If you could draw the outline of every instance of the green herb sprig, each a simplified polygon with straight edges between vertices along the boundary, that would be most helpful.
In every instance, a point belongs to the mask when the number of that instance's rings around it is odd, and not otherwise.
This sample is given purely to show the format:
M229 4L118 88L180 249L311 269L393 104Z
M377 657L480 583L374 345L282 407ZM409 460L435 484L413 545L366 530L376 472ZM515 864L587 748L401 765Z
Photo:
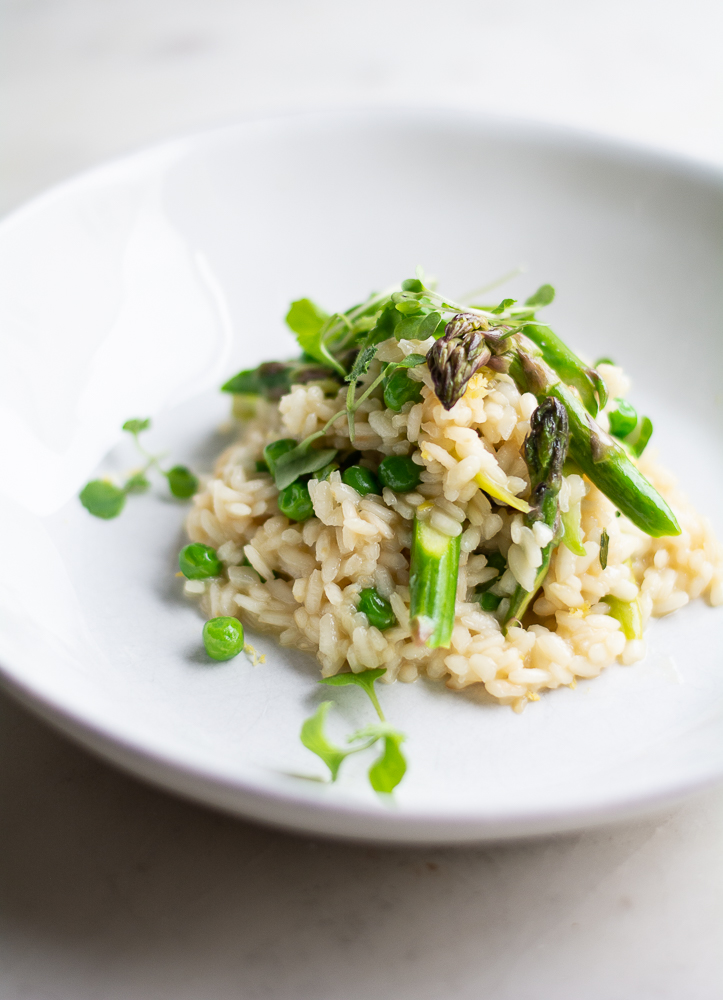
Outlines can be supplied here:
M326 717L334 702L326 701L321 703L314 714L302 724L300 736L302 744L321 759L329 769L332 782L336 781L341 765L347 757L370 748L380 741L384 743L382 753L370 767L368 777L372 788L379 794L391 794L404 777L408 766L400 747L405 738L404 734L388 724L385 718L374 687L375 682L386 672L385 668L375 668L356 673L346 673L323 679L319 682L333 687L354 686L361 688L368 696L375 710L379 720L351 734L347 739L348 747L339 747L329 740L325 732Z
M151 455L141 446L139 435L151 426L150 418L127 420L121 428L131 435L138 450L145 459L145 463L141 469L133 472L121 487L106 479L92 480L85 485L79 495L80 502L92 516L108 520L119 516L123 509L128 495L145 493L151 485L147 472L154 467L167 481L171 494L178 499L188 499L198 490L198 479L186 466L176 465L165 471L159 464L160 456Z

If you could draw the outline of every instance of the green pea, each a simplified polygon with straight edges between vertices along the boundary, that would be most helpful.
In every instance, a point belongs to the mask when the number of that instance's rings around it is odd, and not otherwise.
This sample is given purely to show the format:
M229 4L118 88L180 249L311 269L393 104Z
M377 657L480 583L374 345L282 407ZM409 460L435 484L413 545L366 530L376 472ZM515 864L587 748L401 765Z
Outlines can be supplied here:
M207 621L203 628L203 640L206 651L211 658L221 661L230 659L237 655L244 648L244 628L238 619L231 617L217 617Z
M185 578L193 580L219 576L223 567L217 556L216 550L209 546L199 543L192 543L185 546L179 553L179 567Z
M280 491L277 501L280 512L293 521L301 522L306 520L312 516L314 512L307 483L296 481Z
M633 406L625 400L621 398L616 398L614 402L618 405L609 411L609 419L610 433L618 438L624 438L631 433L636 428L638 421L638 416L637 412Z
M495 611L498 607L502 598L487 591L475 596L482 610L490 612Z
M411 379L404 369L397 369L384 381L384 402L386 407L394 411L400 411L405 403L412 401L416 402L421 399L422 391L422 384Z
M396 492L409 492L416 488L420 481L421 475L421 469L407 456L389 456L381 462L378 471L378 476L384 486L389 488Z
M387 629L398 623L389 601L382 597L375 588L366 588L361 591L358 610L366 615L370 625L382 631Z
M272 476L275 471L275 463L282 455L290 451L297 446L298 442L293 439L282 439L269 443L263 450L263 457Z
M381 495L381 488L376 476L369 469L356 465L348 468L343 472L342 477L343 483L353 488L362 496L369 494L377 494Z

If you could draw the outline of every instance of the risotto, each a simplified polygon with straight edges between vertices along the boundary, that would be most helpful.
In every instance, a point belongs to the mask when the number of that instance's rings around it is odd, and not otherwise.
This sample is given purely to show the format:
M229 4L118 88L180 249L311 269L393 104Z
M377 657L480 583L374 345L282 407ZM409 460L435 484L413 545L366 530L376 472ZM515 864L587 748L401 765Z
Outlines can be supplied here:
M646 446L653 425L627 402L630 385L622 369L608 360L589 368L533 316L552 297L546 285L523 306L463 307L447 302L417 279L351 310L339 322L305 300L293 305L288 319L305 353L298 362L268 364L228 382L240 420L238 440L219 457L213 474L197 493L186 525L190 540L214 548L221 567L217 576L185 582L208 618L231 616L317 657L323 677L384 667L384 681L442 680L453 690L482 684L491 697L520 711L543 691L595 676L615 661L629 666L645 656L644 629L650 618L676 612L695 597L723 604L723 553L706 518L696 512Z

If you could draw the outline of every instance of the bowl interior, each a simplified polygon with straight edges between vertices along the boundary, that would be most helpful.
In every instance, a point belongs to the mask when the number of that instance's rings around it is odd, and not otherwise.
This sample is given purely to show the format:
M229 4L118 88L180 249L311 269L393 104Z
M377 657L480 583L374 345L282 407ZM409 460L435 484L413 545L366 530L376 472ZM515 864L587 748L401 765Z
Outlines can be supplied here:
M621 814L683 793L723 775L723 658L718 640L723 614L698 602L651 627L647 660L545 695L521 716L487 702L474 688L458 695L428 682L382 688L387 715L406 731L409 772L390 809L368 791L361 755L334 787L298 776L323 776L323 766L298 743L299 725L329 691L317 688L314 660L259 637L266 664L255 668L244 659L210 665L200 653L200 618L174 576L185 508L158 493L133 499L120 519L106 523L88 517L74 496L96 467L118 473L135 465L130 443L119 440L118 426L131 415L155 416L148 443L205 472L227 440L227 402L214 388L236 369L295 353L282 321L289 300L307 294L334 311L413 273L418 263L454 296L524 266L498 293L523 298L545 280L554 283L559 295L545 319L587 357L612 356L633 375L633 401L655 421L655 444L700 508L720 524L723 507L720 304L721 183L705 171L572 135L446 114L312 115L240 126L172 143L103 168L60 187L11 216L0 228L0 271L4 286L0 346L8 389L0 405L6 429L0 449L0 529L13 569L0 584L0 660L6 683L37 710L119 763L181 792L249 815L309 830L374 839L459 840L552 830ZM337 695L339 732L367 718L361 695L346 690Z

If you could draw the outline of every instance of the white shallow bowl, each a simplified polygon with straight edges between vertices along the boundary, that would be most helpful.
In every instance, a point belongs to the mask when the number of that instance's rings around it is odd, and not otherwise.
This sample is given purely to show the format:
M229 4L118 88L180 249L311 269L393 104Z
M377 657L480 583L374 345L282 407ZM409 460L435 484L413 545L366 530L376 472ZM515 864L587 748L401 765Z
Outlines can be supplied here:
M619 818L670 803L723 777L723 612L699 601L651 627L647 660L542 696L522 714L427 682L381 688L388 717L407 733L408 774L391 805L379 801L367 786L361 754L332 786L295 775L323 776L324 768L298 741L301 722L325 696L337 700L340 731L369 718L361 692L320 688L315 660L258 637L267 664L255 668L243 656L222 665L201 654L199 614L174 575L186 507L157 493L130 500L121 518L103 523L84 512L75 494L96 471L121 473L135 462L118 429L127 417L154 415L147 444L205 471L227 439L219 429L229 404L215 388L239 368L295 353L281 319L291 298L308 295L335 310L412 273L419 262L453 295L479 286L522 264L528 269L499 293L523 297L545 280L555 283L559 298L545 316L568 341L591 356L610 355L625 364L635 381L632 400L656 422L655 443L699 504L719 524L723 515L721 283L721 178L703 169L577 135L459 115L414 112L311 115L243 125L172 142L93 171L40 197L0 225L1 335L0 529L6 568L0 583L0 661L5 685L38 713L104 757L164 787L229 811L299 830L386 842L461 842L556 831Z

